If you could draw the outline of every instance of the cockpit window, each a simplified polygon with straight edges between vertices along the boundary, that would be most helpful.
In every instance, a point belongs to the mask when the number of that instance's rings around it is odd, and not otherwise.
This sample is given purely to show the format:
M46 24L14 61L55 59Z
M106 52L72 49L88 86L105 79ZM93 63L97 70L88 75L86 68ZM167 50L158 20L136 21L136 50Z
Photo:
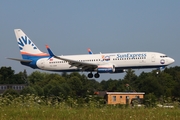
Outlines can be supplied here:
M163 58L167 57L169 57L165 55L159 57Z

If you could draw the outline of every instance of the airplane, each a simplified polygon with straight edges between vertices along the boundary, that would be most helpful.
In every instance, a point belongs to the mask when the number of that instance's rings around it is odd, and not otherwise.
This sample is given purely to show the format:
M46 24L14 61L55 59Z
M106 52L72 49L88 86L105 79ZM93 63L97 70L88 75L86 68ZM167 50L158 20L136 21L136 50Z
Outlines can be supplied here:
M22 59L12 58L7 58L13 60L18 61L23 65L28 66L34 69L38 69L50 71L61 72L69 72L82 71L89 72L87 76L90 78L94 78L92 77L98 78L100 77L100 73L122 73L129 69L153 68L154 68L158 69L163 68L175 62L175 60L162 53L156 52L129 52L107 53L94 54L90 55L88 54L74 55L64 55L58 56L54 54L48 45L46 45L47 53L40 51L38 48L21 29L14 29L18 45L20 50L20 54L22 55ZM95 74L92 73L95 72Z

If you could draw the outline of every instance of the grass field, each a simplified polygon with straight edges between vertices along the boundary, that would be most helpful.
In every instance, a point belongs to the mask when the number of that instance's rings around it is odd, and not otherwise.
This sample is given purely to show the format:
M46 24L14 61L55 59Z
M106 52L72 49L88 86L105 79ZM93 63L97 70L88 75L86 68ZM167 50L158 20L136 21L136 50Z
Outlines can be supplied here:
M1 107L0 110L0 119L3 120L53 120L121 120L130 120L128 119L137 120L180 120L180 109L176 109L158 108L117 108L113 107L113 108L108 107L100 108L90 108L86 107L82 108L57 108L45 106L37 107L19 107L19 108L11 106L7 106L5 107Z
M98 101L94 101L92 100L87 103L79 104L78 105L77 101L72 99L73 98L69 98L67 99L69 100L60 102L56 100L42 98L34 96L20 96L15 98L11 96L4 97L0 96L0 120L131 120L180 120L180 109L179 107L171 108L160 108L156 107L152 108L147 108L141 107L137 108L133 108L129 106L119 106L121 105L111 106L103 104L99 104Z

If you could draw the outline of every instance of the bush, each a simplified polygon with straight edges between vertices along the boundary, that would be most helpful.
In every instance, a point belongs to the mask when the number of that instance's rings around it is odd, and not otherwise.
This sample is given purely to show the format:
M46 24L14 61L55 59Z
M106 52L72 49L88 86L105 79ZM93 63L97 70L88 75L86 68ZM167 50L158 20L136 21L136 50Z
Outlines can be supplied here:
M31 94L32 96L32 94L37 95L37 93L33 87L28 86L28 87L25 88L19 93L23 95Z
M14 96L19 96L19 93L16 91L12 89L10 89L6 90L3 94L3 96L11 95Z

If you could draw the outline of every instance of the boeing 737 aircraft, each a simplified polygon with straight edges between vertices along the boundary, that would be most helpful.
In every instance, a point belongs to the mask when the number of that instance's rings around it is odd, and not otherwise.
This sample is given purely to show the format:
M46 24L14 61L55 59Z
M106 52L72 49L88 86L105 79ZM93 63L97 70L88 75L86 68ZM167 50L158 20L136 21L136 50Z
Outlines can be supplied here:
M46 46L48 53L41 52L38 48L28 37L21 29L14 29L17 40L18 45L20 50L20 54L22 55L22 59L11 58L7 58L9 59L18 61L23 65L28 66L35 69L40 69L49 71L64 72L82 71L86 71L89 72L88 77L90 78L94 77L99 79L100 75L99 73L121 73L125 71L127 70L125 69L131 69L152 68L158 68L156 69L163 68L171 64L175 61L171 58L162 53L154 52L126 52L110 53L94 54L88 55L90 54L78 55L68 55L58 56L53 53L49 47L50 46ZM95 72L94 76L93 72Z

